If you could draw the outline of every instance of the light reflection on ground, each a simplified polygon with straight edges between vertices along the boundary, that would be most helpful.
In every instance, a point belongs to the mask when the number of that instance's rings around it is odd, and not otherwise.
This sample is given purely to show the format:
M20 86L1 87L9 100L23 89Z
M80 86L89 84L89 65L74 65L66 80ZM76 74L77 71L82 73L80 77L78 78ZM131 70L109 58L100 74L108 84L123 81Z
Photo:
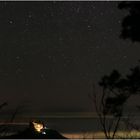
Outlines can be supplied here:
M85 133L64 133L62 134L68 138L75 139L84 139L84 138L88 139L89 137L89 139L98 138L105 138L103 132L92 132L94 133L91 132L87 133L89 132ZM124 132L120 131L116 134L116 138L140 138L140 132L136 131L126 132L127 131Z

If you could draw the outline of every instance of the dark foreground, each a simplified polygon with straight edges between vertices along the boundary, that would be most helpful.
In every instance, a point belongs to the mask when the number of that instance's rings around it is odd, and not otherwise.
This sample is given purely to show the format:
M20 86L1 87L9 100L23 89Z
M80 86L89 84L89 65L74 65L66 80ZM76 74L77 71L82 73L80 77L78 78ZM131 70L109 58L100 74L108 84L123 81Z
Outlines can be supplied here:
M37 128L32 124L34 123L30 123L28 128L21 132L17 132L19 133L13 135L0 137L2 139L66 139L66 137L65 137L55 130L49 129L50 128L45 128L43 124L41 127L39 123L38 125L37 123ZM44 128L41 128L42 127Z

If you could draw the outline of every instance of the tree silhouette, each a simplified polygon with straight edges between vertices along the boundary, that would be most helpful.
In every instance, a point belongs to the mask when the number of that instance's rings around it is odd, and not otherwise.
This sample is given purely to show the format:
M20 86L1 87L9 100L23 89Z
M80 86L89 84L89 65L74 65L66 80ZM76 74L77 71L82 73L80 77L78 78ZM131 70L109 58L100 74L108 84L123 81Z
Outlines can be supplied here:
M128 11L130 13L123 19L122 23L122 27L121 36L123 39L129 39L133 41L138 41L139 43L140 39L140 2L136 1L126 1L124 2L120 2L119 6L118 4L119 9L124 9Z
M99 84L102 88L102 94L98 99L97 97L97 93L93 91L93 96L92 94L91 98L94 103L96 111L99 117L100 123L101 125L106 138L110 138L112 139L114 138L117 131L118 130L120 121L123 114L123 110L124 104L128 98L129 97L124 94L123 93L124 88L126 85L123 81L126 79L122 79L122 77L118 71L116 70L115 70L109 75L104 75L99 83ZM111 119L108 119L108 117L111 117Z
M113 70L110 75L106 75L102 77L101 81L99 83L102 89L102 94L97 100L97 96L96 92L93 92L93 94L91 98L94 103L96 111L99 117L100 123L103 129L106 138L114 138L119 127L119 125L123 116L124 110L124 108L128 100L129 99L130 99L132 95L140 94L140 66L138 65L133 68L130 69L130 73L128 75L122 76L117 70ZM129 14L124 18L122 22L122 26L121 37L124 39L130 39L131 41L135 41L139 42L140 40L140 2L136 2L126 1L125 2L121 2L118 6L120 9L124 9L128 10ZM108 117L112 117L109 120ZM139 108L139 104L137 107ZM128 120L127 123L128 125Z
M140 42L140 2L138 1L126 1L124 2L120 2L118 6L119 9L123 10L123 9L128 11L129 14L123 19L122 24L122 29L121 34L120 36L124 39L129 39L134 42ZM134 94L140 94L140 66L136 66L135 68L131 69L131 75L128 75L127 77L129 80L128 86L129 88L129 93ZM131 124L132 128L138 128L137 130L139 130L139 129L138 125L137 127L134 127L133 123L131 123L127 121L127 124ZM140 111L140 105L137 105L137 107Z
M91 98L94 103L96 111L99 117L100 123L102 127L106 138L111 138L112 140L115 136L118 129L123 116L125 106L128 100L133 95L140 94L140 66L137 66L129 70L131 72L123 77L117 70L113 70L110 75L104 75L99 83L99 84L102 88L102 92L101 96L97 99L97 93L93 91L93 95L91 97ZM109 116L112 119L108 119Z
M3 102L5 103L0 104L0 109L1 109L9 104L7 102Z

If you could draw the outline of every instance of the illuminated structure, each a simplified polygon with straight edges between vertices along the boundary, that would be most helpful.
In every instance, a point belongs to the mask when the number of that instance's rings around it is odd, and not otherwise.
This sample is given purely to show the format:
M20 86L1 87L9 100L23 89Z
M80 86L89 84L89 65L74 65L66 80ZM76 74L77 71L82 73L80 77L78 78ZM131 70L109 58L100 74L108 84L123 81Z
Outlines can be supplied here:
M33 125L35 130L40 133L43 129L44 127L44 125L42 123L32 122Z
M55 130L48 128L40 121L32 121L29 123L29 127L23 131L20 132L9 136L1 137L0 138L3 138L6 139L4 138L8 139L6 138L11 139L58 139L56 138L60 139L64 139L65 137L63 136Z

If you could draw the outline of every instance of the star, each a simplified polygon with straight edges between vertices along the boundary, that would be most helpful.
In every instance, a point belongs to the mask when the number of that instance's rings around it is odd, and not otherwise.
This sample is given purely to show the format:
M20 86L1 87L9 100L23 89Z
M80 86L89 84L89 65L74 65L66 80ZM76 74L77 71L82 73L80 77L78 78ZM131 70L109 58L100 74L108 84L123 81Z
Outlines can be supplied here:
M46 80L46 78L44 74L42 73L40 76L42 80Z
M30 15L29 13L28 18L32 18L33 17L31 13Z
M90 32L92 29L91 27L93 26L89 25L87 27Z
M19 60L20 58L20 56L16 56L16 59Z
M125 59L128 57L125 55L122 57Z
M100 15L103 16L105 14L102 12L100 12Z
M13 20L9 20L9 23L12 24L15 22Z
M118 20L118 23L121 24L121 20Z
M99 46L97 46L94 48L98 49L101 47Z

